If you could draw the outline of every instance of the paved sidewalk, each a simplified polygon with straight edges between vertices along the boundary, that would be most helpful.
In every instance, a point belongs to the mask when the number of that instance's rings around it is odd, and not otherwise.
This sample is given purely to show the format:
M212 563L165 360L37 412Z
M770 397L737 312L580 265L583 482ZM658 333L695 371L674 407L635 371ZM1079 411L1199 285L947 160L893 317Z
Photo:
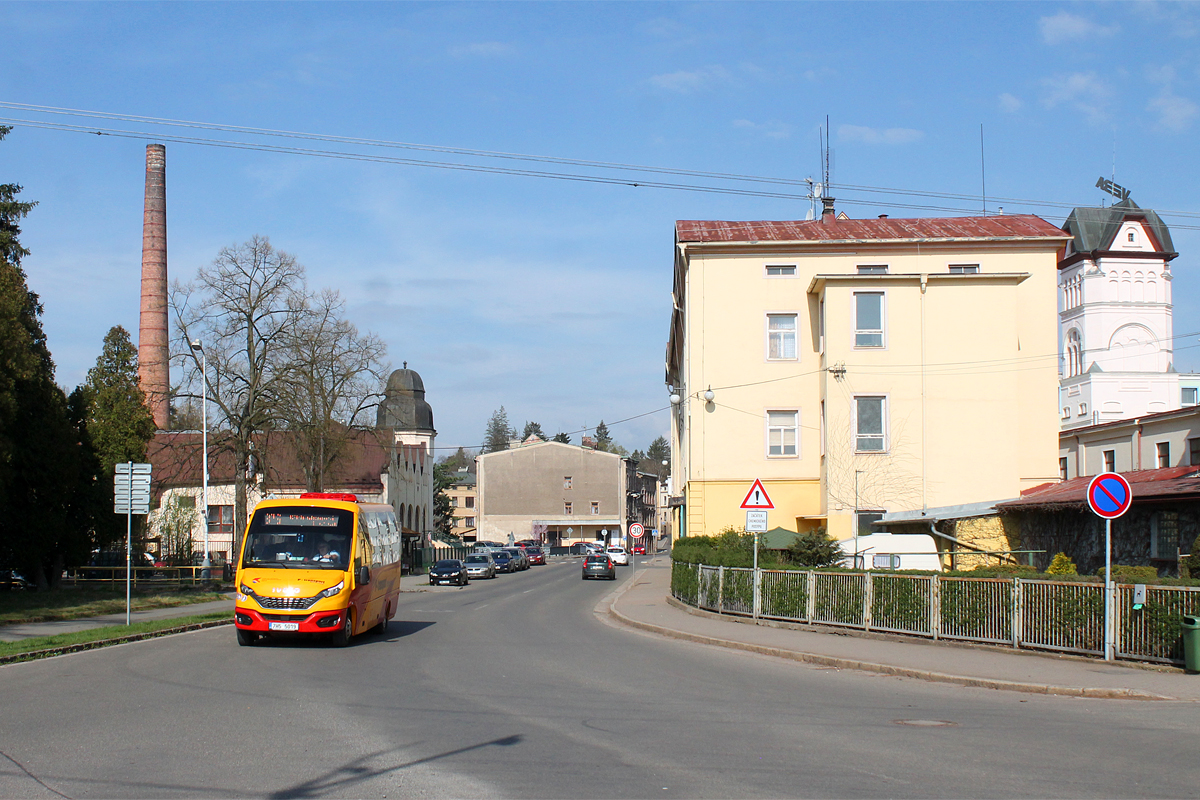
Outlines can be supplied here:
M687 609L669 597L670 560L660 556L644 566L639 558L635 580L618 591L607 609L610 616L622 623L673 638L773 655L810 663L973 686L1035 693L1124 699L1200 701L1200 675L1185 674L1182 669L1134 666L1125 662L1107 663L1101 660L975 645L941 643L917 638L856 635L833 628L755 624L750 620Z
M0 626L0 641L11 642L24 640L28 638L78 632L101 627L125 624L126 616L124 612L113 614L68 620ZM189 605L145 610L132 612L131 621L135 623L152 620L170 619L210 613L220 611L228 611L232 617L234 605L233 595L229 594L226 599Z

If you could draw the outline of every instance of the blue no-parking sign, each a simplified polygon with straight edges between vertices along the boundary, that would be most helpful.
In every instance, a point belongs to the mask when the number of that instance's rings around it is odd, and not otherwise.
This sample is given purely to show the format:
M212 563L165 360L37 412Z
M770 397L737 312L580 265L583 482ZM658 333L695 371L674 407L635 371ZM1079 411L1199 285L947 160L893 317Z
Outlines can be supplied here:
M1105 519L1114 519L1121 516L1129 509L1132 499L1132 492L1128 481L1117 473L1102 473L1093 478L1087 489L1087 502L1092 512Z

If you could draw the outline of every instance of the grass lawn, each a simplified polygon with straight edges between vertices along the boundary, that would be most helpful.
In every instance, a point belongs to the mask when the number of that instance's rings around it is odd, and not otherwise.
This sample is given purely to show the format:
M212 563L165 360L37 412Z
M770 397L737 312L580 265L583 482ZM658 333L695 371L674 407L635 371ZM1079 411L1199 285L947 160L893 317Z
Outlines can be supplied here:
M65 620L123 612L126 608L124 588L114 589L90 587L60 589L46 592L0 591L0 625ZM131 595L132 611L158 608L182 606L222 599L227 595L210 587L171 587L138 588Z
M61 648L109 640L134 635L145 635L168 629L214 621L231 620L231 615L228 611L135 623L128 626L122 625L110 626L72 633L67 633L51 636L30 638L17 642L0 642L0 658L43 650Z

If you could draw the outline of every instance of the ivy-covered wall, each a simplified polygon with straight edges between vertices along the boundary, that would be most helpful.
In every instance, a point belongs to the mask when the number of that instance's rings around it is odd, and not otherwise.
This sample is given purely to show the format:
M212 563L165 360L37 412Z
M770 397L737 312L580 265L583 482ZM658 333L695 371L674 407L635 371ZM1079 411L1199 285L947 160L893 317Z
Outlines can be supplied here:
M1156 566L1161 576L1178 576L1175 560L1176 545L1186 556L1200 532L1200 502L1135 505L1129 512L1112 522L1112 560L1114 565ZM1094 574L1105 565L1105 522L1089 510L1063 509L1013 512L1010 516L1019 520L1021 549L1044 550L1034 556L1034 566L1044 571L1056 553L1065 552L1075 563L1080 574ZM1152 544L1157 542L1157 552L1152 553Z

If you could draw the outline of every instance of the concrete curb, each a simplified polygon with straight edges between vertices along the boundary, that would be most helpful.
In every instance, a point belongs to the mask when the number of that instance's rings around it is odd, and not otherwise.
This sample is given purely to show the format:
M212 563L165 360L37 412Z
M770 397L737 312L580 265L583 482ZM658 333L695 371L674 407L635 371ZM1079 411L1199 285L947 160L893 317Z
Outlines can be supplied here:
M225 620L217 620L163 629L157 631L118 637L114 638L21 653L0 657L0 665L3 665L46 658L97 649L109 646L199 630L214 627L234 624L232 618Z
M761 645L689 633L632 619L620 613L615 607L619 597L633 585L632 580L628 585L604 600L608 602L607 615L624 625L670 638L772 656L805 663L965 686L1035 694L1106 699L1143 700L1179 700L1173 697L1135 690L1048 685L957 675L837 657Z

